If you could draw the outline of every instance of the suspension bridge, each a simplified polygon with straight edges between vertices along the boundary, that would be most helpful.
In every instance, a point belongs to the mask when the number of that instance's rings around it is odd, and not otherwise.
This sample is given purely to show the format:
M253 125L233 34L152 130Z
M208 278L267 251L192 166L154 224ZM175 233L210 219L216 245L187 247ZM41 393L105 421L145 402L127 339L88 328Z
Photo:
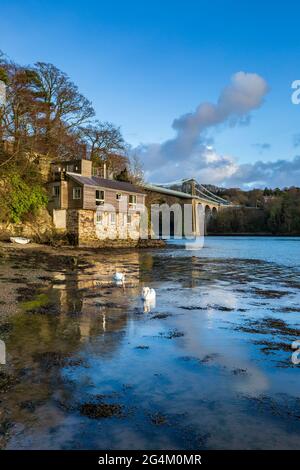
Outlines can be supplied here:
M222 208L232 207L231 203L225 199L215 194L203 185L199 183L194 179L183 179L180 180L162 184L144 184L144 188L150 196L148 200L152 203L167 203L169 206L175 203L178 203L182 205L189 204L192 206L192 231L194 235L198 235L201 233L199 213L204 213L205 217L205 232L208 220Z
M195 203L202 204L205 206L206 210L217 210L222 207L233 206L230 202L223 198L215 194L209 190L203 185L198 183L195 179L183 179L167 183L153 184L145 184L145 189L150 191L175 197L181 199L191 199L195 201Z

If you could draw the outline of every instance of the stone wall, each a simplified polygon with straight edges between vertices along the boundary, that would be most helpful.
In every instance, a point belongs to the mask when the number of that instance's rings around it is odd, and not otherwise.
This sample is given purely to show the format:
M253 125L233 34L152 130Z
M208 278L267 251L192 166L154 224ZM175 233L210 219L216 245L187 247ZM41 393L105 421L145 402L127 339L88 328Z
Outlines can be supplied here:
M116 239L120 239L124 240L128 239L135 240L139 239L140 235L139 231L140 217L140 213L134 213L130 214L131 218L131 223L127 224L127 214L115 213L115 224L112 224L110 220L110 214L106 212L102 217L103 218L102 223L97 223L96 219L96 234L99 239L106 239L108 238L112 240Z
M68 209L66 212L66 229L71 241L75 244L78 244L79 240L79 215L77 210L73 209Z
M98 247L107 246L138 246L140 232L139 234L140 213L131 213L131 224L124 223L123 214L115 213L115 224L111 223L110 214L108 213L103 213L102 220L97 222L97 215L95 211L89 210L73 210L69 209L67 212L67 230L69 234L74 240L74 242L79 244L81 246L100 246Z

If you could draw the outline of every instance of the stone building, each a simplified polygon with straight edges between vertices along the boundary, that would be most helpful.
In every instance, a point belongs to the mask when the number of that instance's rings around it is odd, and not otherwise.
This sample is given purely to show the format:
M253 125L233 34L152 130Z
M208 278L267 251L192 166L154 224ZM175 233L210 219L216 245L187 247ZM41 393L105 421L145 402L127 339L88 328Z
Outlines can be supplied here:
M122 241L121 245L135 245L140 237L141 218L145 208L145 190L129 183L93 176L92 161L84 159L66 162L60 162L51 165L50 180L47 185L49 193L49 210L52 215L54 224L56 228L66 232L72 237L75 243L81 246L100 246L113 244L112 240Z

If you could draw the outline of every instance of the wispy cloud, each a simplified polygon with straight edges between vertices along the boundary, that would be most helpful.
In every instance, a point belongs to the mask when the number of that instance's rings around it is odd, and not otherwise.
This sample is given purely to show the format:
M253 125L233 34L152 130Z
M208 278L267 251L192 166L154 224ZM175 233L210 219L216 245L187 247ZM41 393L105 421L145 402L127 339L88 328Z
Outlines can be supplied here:
M154 143L140 145L136 150L141 156L145 165L147 178L153 181L161 181L174 178L194 176L204 182L222 182L233 176L238 170L238 165L231 156L219 155L208 145L211 141L207 133L219 126L226 125L230 127L249 124L251 111L261 106L268 91L268 86L265 80L255 73L238 72L232 76L230 83L222 90L216 104L208 102L200 103L195 110L179 117L174 120L172 126L176 136L160 144Z
M250 124L251 111L260 107L263 103L269 88L265 80L257 74L251 73L239 72L232 77L230 82L221 92L216 104L210 103L202 103L192 112L183 115L173 121L172 127L175 133L173 138L160 144L154 143L141 145L136 149L143 159L148 180L155 182L169 181L187 177L194 177L203 183L208 183L246 188L257 187L279 187L299 185L300 179L300 156L296 156L290 160L282 159L269 162L257 161L253 163L239 164L235 157L218 153L212 146L213 141L211 133L215 128L221 125L234 126ZM272 146L266 142L253 144L261 153L269 150ZM300 134L295 137L294 143L295 147L300 146ZM210 137L206 134L210 131Z

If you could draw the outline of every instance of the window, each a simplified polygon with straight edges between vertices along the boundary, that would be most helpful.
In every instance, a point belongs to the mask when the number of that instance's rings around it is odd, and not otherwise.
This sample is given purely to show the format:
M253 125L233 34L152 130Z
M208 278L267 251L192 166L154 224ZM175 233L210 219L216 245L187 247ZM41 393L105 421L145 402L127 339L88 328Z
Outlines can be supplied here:
M97 213L96 216L96 223L99 224L103 224L104 220L104 214L102 213Z
M122 196L122 194L120 193L116 193L116 198L117 200L121 200Z
M136 203L137 199L136 195L129 195L129 208L134 208L136 207Z
M58 185L54 185L56 186L53 186L53 195L56 199L57 198L60 196L60 187Z
M68 166L67 164L67 171L69 172L73 172L74 170L74 165L73 164L69 164Z
M81 199L81 191L82 193L81 187L76 187L74 188L73 189L73 198L74 200L78 200Z
M100 190L96 190L96 206L103 205L104 203L104 191Z
M111 212L110 215L110 223L111 225L115 225L116 221L116 214L113 212Z
M129 213L127 216L127 223L129 226L132 222L132 217Z

